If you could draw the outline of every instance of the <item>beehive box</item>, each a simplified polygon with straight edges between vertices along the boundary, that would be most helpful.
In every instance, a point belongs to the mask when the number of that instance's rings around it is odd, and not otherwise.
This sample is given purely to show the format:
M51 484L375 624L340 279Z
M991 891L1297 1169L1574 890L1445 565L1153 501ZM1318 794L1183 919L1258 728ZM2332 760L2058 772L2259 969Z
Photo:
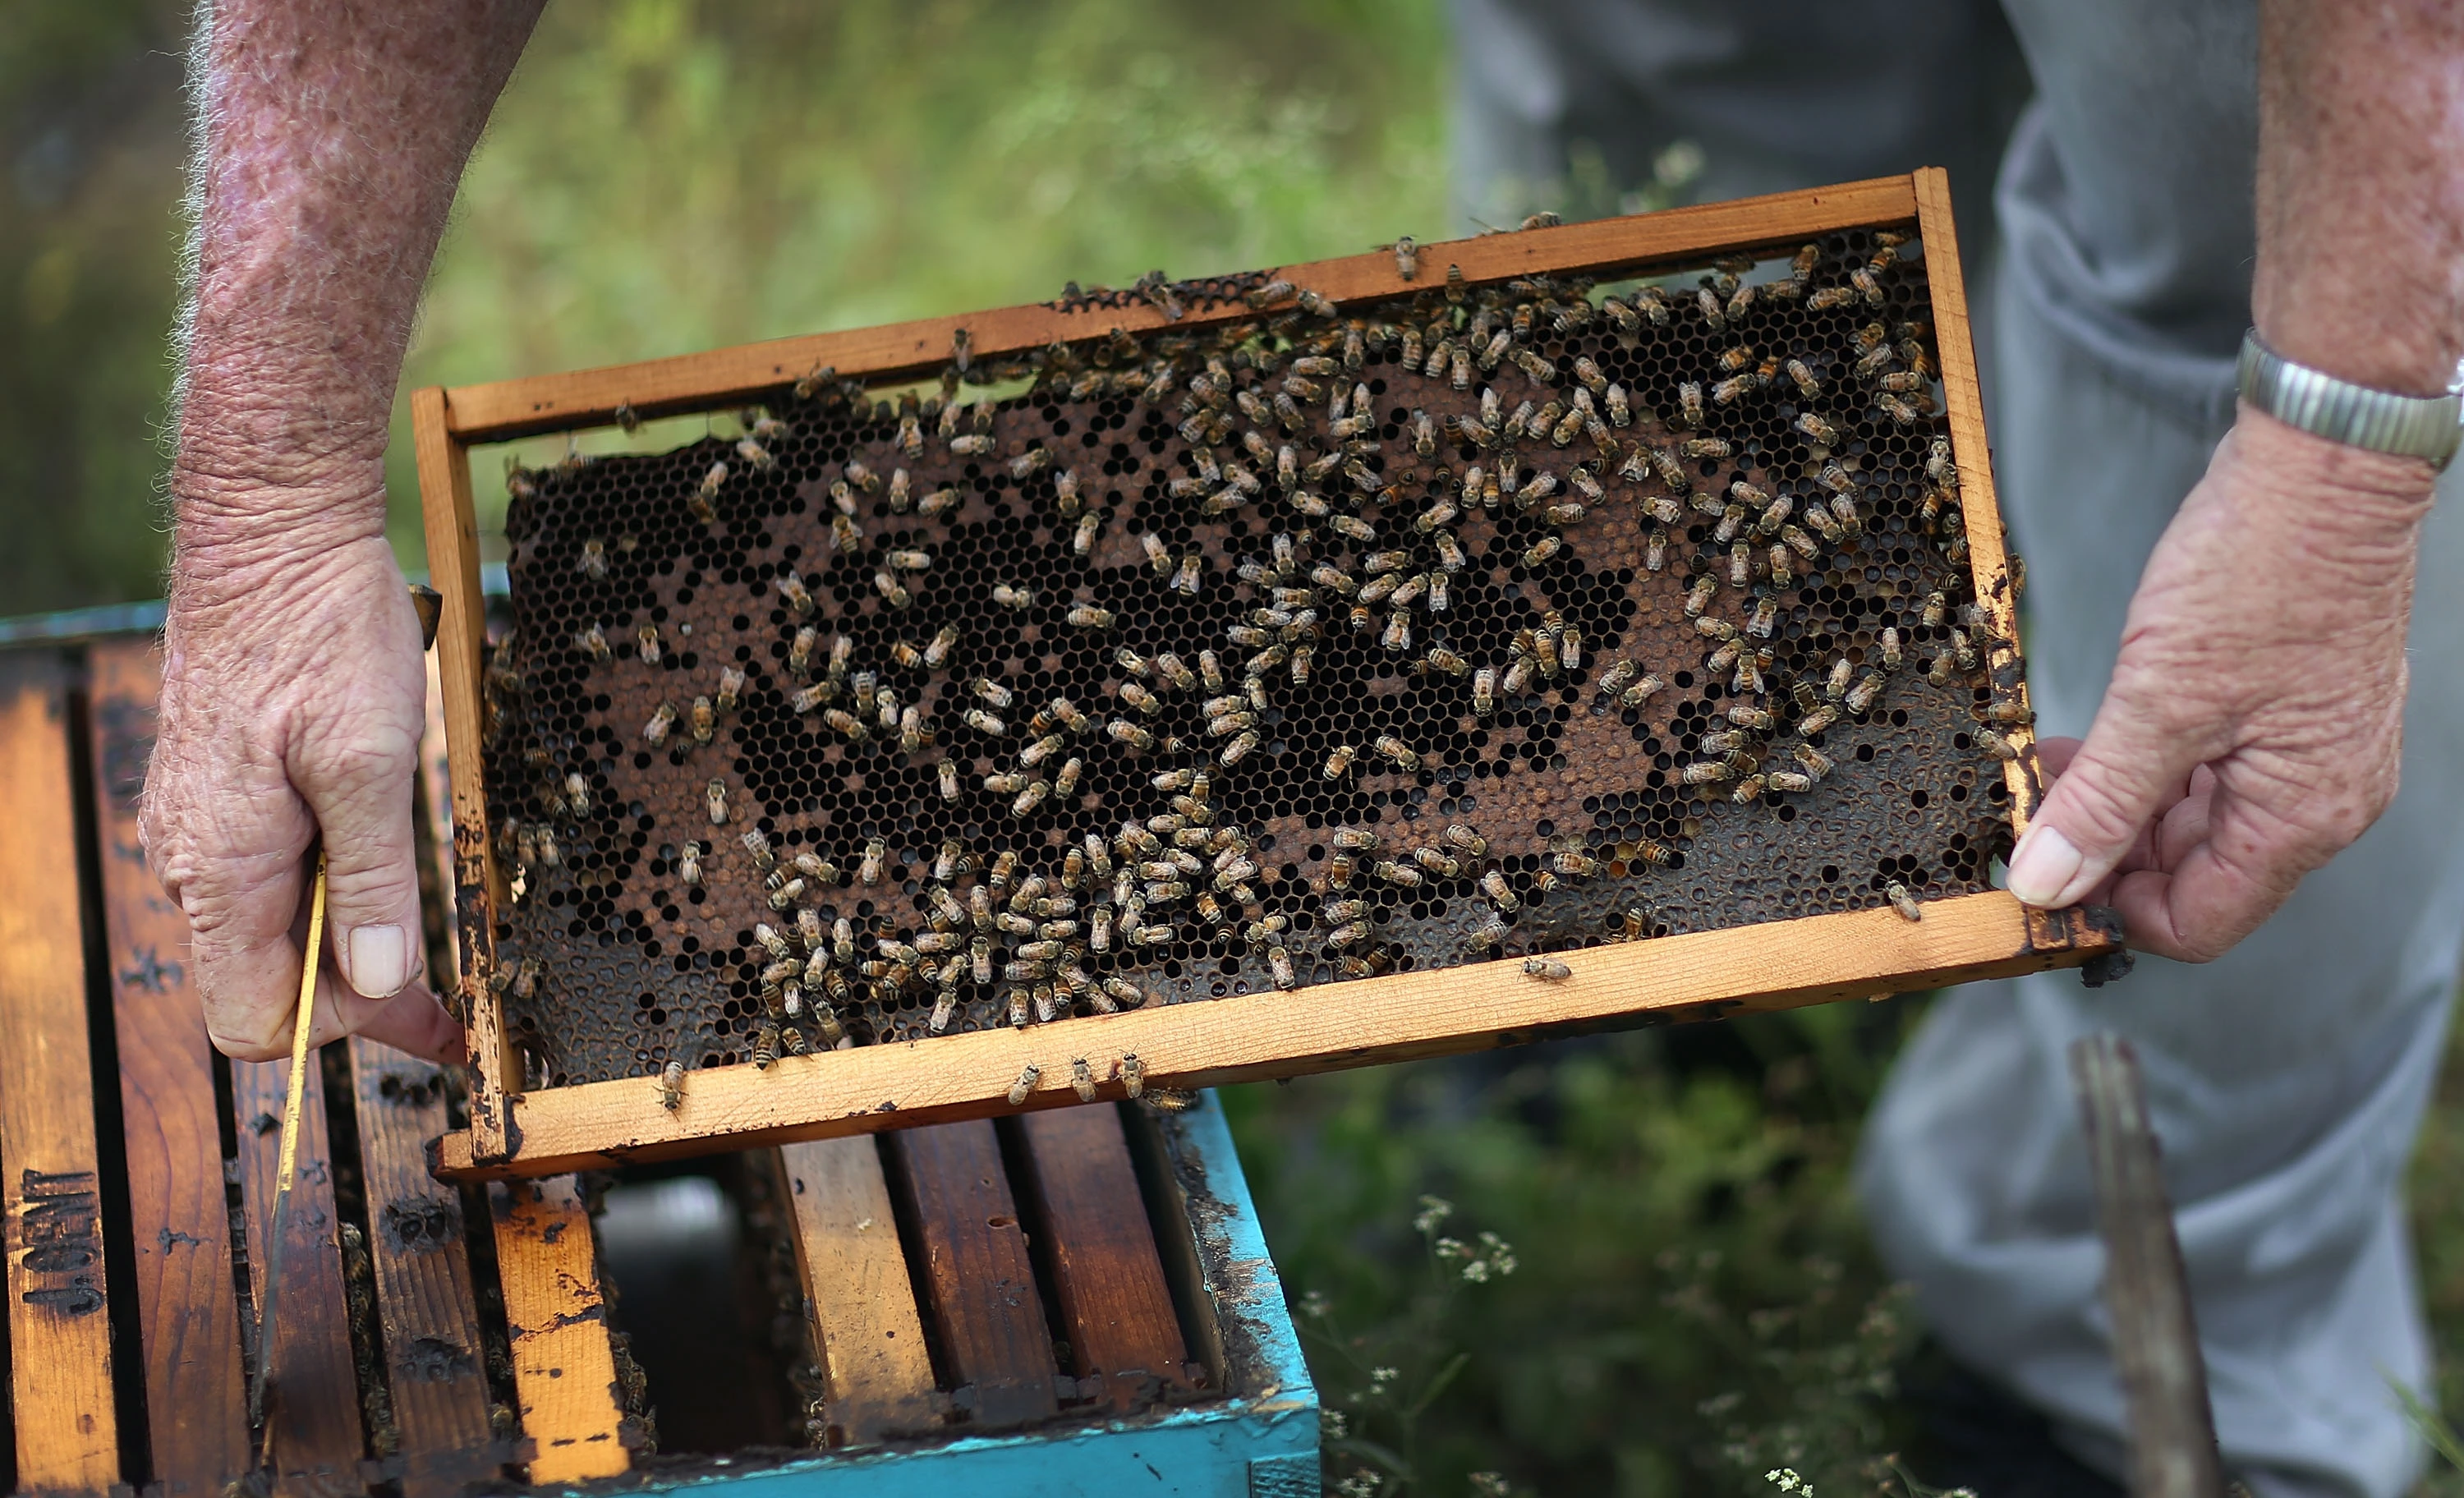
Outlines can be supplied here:
M460 987L481 1065L471 1131L443 1143L449 1175L528 1174L1437 1053L1591 1027L1699 1018L2081 962L2118 947L2109 920L2026 912L1989 882L2040 789L1944 178L1911 177L1117 292L1073 288L1054 303L414 397L421 472L441 584L459 892L471 942ZM474 446L683 412L723 413L701 443L514 474L511 633L488 650L475 627Z
M1213 1495L1316 1492L1317 1407L1221 1115L1206 1098L1177 1115L1109 1107L715 1156L675 1173L451 1186L427 1175L428 1145L459 1117L451 1080L433 1066L355 1039L329 1046L312 1069L283 1253L266 1426L249 1423L288 1063L227 1062L209 1046L186 955L187 925L144 867L135 829L159 680L151 638L126 634L0 652L0 1192L8 1233L0 1385L0 1491L221 1498L265 1492L427 1498L531 1486L891 1494L936 1487L1057 1497L1090 1490ZM644 1216L627 1204L696 1184L702 1213ZM422 784L441 786L444 745L432 733ZM450 968L451 928L438 926L432 959Z

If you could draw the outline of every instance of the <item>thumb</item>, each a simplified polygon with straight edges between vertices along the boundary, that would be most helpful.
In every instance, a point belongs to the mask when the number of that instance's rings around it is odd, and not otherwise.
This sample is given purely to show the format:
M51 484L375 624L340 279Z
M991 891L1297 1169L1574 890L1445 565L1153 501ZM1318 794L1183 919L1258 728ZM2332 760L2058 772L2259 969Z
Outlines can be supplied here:
M354 993L367 999L387 999L409 985L422 970L420 907L412 826L412 785L416 762L417 732L377 712L361 712L352 720L327 728L340 741L329 740L312 763L294 771L294 783L309 805L322 834L328 870L328 933L333 964Z
M2013 853L2009 866L2008 890L2028 906L2057 909L2076 904L2106 878L2137 843L2140 833L2164 805L2168 795L2204 758L2202 745L2178 729L2158 699L2133 693L2119 673L2086 738L2070 759Z

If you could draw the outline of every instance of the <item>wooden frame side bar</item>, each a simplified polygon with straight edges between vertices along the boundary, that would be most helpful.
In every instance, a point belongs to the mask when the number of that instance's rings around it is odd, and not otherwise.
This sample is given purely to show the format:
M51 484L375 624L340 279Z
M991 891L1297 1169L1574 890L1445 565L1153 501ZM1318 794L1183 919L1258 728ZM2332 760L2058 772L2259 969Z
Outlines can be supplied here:
M1138 1054L1150 1084L1197 1087L1453 1053L1568 1034L1766 1010L2076 965L2119 943L2078 913L2030 913L2005 892L1990 892L1928 902L1914 924L1884 908L1611 945L1564 955L1573 977L1549 983L1505 960L1348 981L1340 1005L1268 991L1018 1029L997 1029L779 1060L767 1072L745 1065L689 1072L679 1110L670 1113L641 1078L627 1078L538 1091L513 1100L517 1146L504 1158L483 1158L461 1133L439 1141L439 1173L457 1179L543 1175L1013 1112L1006 1096L1031 1064L1039 1068L1024 1108L1073 1104L1072 1061L1087 1059L1105 1098L1121 1098L1121 1058Z
M446 415L445 431L463 445L496 442L542 432L609 425L622 406L647 418L751 398L826 365L844 376L888 377L927 370L949 359L955 332L966 329L977 358L996 358L1063 341L1170 327L1194 328L1257 315L1238 302L1168 323L1161 312L1146 305L1067 311L1041 303L844 332L790 338L642 363L418 393L437 402ZM1919 212L1910 177L1895 177L1423 246L1417 279L1402 281L1391 254L1381 252L1284 267L1271 274L1343 302L1409 294L1441 285L1451 264L1470 282L1497 281L1527 274L1646 273L1719 251L1766 246L1793 249L1806 238L1843 228L1905 221Z
M1969 315L1947 171L1937 167L1920 168L1911 179L1933 313L1953 456L1960 477L1962 515L1975 595L1990 619L1995 641L1986 660L1995 684L2023 703L2027 701L2023 665L2018 651L2017 589L2013 586L1993 480L1971 324ZM2002 732L2020 751L2017 759L2003 763L2014 839L2025 832L2043 792L2033 726L2009 724Z
M523 1086L522 1062L504 1030L501 1008L486 981L494 967L495 933L488 914L506 898L488 825L482 749L484 738L480 684L486 616L479 583L479 552L467 445L452 434L445 391L429 386L412 394L413 433L431 577L443 599L435 650L451 761L452 799L452 896L457 907L461 990L471 1061L470 1135L482 1156L501 1156L507 1148L507 1099Z

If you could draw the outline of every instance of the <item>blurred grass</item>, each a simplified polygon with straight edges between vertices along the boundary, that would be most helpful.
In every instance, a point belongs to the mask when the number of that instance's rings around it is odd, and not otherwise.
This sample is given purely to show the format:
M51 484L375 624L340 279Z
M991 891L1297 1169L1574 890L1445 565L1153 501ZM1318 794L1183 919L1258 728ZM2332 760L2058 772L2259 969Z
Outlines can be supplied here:
M405 385L484 381L1053 296L1067 279L1121 284L1156 266L1182 277L1358 250L1399 233L1444 234L1445 35L1437 0L1265 0L1238 7L1102 0L690 3L553 4L473 166L434 275ZM1759 1464L1793 1465L1835 1493L1895 1437L1866 1396L1877 1360L1906 1336L1867 1251L1846 1183L1854 1130L1916 1005L1903 1000L1237 1090L1228 1095L1272 1244L1343 1423L1335 1469L1422 1491L1682 1492L1765 1490ZM0 21L0 614L143 598L160 593L159 442L179 232L181 5L172 0L11 0ZM2464 1345L2464 1051L2455 1056L2412 1177L2422 1277L2442 1349ZM391 466L393 535L409 567L423 562L412 472L400 427ZM1436 1238L1510 1243L1515 1269L1471 1284ZM2464 1411L2464 1359L2448 1359L2443 1407ZM1452 1213L1420 1232L1424 1194L1443 1197ZM1610 200L1573 183L1567 203Z
M925 4L620 0L550 6L466 179L406 371L405 386L505 378L1056 296L1067 279L1123 285L1155 266L1183 277L1366 248L1403 231L1429 238L1442 231L1444 33L1435 0L1268 0L1238 7L1109 0L925 0ZM156 496L178 245L185 7L173 0L11 0L0 21L0 615L160 596L165 538ZM407 567L425 564L407 428L399 409L388 469L391 535ZM497 465L481 461L483 525L502 502Z

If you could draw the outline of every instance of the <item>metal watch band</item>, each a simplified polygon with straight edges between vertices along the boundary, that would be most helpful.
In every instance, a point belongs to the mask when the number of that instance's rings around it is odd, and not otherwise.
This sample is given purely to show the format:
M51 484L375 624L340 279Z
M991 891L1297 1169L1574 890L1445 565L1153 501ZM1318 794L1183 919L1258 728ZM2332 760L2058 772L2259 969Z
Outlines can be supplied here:
M2288 360L2266 347L2254 328L2245 335L2238 361L2237 381L2240 399L2291 427L2339 443L2386 453L2422 458L2442 471L2457 452L2464 429L2464 398L2453 391L2434 397L2409 396L2359 386Z

